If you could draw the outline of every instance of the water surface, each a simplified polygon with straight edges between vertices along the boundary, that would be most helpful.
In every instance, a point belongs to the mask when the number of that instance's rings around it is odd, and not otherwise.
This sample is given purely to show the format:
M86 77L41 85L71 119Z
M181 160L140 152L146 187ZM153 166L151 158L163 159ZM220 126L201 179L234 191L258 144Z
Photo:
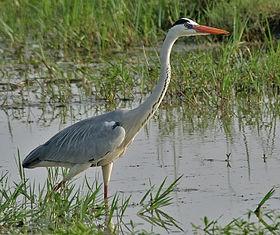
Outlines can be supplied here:
M202 217L207 216L214 219L221 217L220 221L225 223L236 217L242 216L250 209L254 209L262 197L274 186L279 187L280 167L280 136L279 119L273 115L262 114L256 125L249 125L243 116L233 115L229 123L224 122L219 116L208 118L207 113L203 116L195 116L183 115L186 111L184 107L162 107L157 114L137 136L123 157L115 163L110 186L110 195L118 192L126 196L132 195L131 203L126 214L128 220L132 219L140 223L140 228L144 228L149 231L163 231L141 220L136 214L138 208L132 205L138 203L149 187L149 181L158 186L167 177L168 184L181 175L183 176L173 194L174 198L174 204L166 208L167 212L180 222L181 227L187 232L191 231L191 223L200 223ZM43 109L37 106L26 107L21 109L12 109L0 110L0 145L1 153L0 158L1 174L8 171L10 178L15 181L19 180L18 172L16 164L17 151L19 150L21 158L25 157L32 149L46 141L53 135L63 128L77 121L105 111L104 102L97 103L87 102L73 103L68 108L47 106ZM26 170L26 174L30 181L42 184L46 181L47 173L43 167L31 170ZM79 175L74 183L79 184L83 181L85 174L90 180L102 182L101 169L93 168ZM276 210L279 206L279 189L266 205ZM238 113L237 107L233 107L234 113ZM229 154L229 163L225 160Z
M257 204L274 185L278 189L265 206L274 209L279 209L280 163L280 143L279 110L273 107L273 98L253 101L252 96L242 99L237 99L225 108L222 103L208 107L198 103L202 111L197 112L196 108L186 104L170 107L174 102L165 100L166 105L161 105L154 118L149 121L147 126L141 130L123 157L115 163L110 184L110 196L117 192L125 197L132 196L125 218L139 223L139 227L162 234L167 232L146 222L136 215L139 208L137 204L150 187L150 182L158 187L166 177L168 184L182 175L179 185L173 193L174 203L164 210L178 221L180 225L188 235L192 229L191 223L199 224L204 216L226 223L237 217L243 216L249 209L255 209ZM79 73L79 68L86 66L96 72L100 66L109 66L99 62L78 65L65 61L56 61L56 73L52 73L42 64L38 67L28 64L22 64L11 58L5 58L1 65L3 76L0 80L0 167L1 175L8 171L10 181L20 181L16 161L19 152L22 159L33 149L46 141L60 130L80 120L117 108L104 100L99 100L94 95L94 88L87 93L82 89L84 78L91 78L89 74ZM146 59L158 61L157 55L151 58L137 55L133 51L129 62L137 76L138 86L129 90L133 95L133 101L118 100L119 107L130 108L138 105L142 97L134 94L142 92L140 88L150 82L143 74L147 70ZM80 174L72 184L80 185L84 180L85 174L90 181L102 182L101 168L92 168ZM43 167L25 171L31 183L42 184L46 183L47 171ZM123 70L118 67L110 67L103 69L114 77ZM98 71L94 82L100 82L99 77L104 74ZM65 82L69 76L73 80ZM176 50L182 50L179 44ZM60 74L59 81L54 80ZM154 53L157 49L149 49ZM105 84L99 83L100 88ZM140 65L136 69L134 64Z

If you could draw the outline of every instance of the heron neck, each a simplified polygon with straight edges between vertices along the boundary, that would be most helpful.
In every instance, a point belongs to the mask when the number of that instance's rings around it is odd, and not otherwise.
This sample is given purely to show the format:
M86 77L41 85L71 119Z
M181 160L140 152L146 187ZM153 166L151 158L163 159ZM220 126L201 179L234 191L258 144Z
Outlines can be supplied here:
M177 38L175 38L167 34L167 35L163 43L160 54L160 64L161 62L160 78L152 93L151 94L140 106L133 110L137 120L137 124L136 124L139 129L150 119L158 108L167 90L170 80L171 76L170 57L172 47L175 42Z

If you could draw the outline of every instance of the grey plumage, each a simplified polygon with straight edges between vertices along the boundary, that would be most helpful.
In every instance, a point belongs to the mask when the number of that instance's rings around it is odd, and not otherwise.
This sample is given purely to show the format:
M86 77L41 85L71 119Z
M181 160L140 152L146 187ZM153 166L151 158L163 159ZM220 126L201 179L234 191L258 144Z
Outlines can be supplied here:
M218 29L199 25L190 19L182 18L173 25L168 32L164 40L160 55L160 61L161 65L160 78L151 95L141 104L136 108L128 111L122 110L118 110L84 120L66 128L51 138L49 141L33 150L25 159L22 164L25 168L43 167L58 166L69 167L70 171L55 188L57 189L67 181L79 173L92 166L102 166L103 179L104 183L104 198L107 198L107 192L114 160L121 156L125 151L127 147L133 140L135 136L153 115L158 108L167 90L170 80L171 75L170 56L172 46L179 37L188 36L214 34L227 34L228 32Z
M98 116L89 118L76 123L62 130L45 143L46 144L41 145L35 149L27 156L23 162L23 167L27 168L31 168L40 162L48 162L46 165L58 164L67 166L71 166L73 164L80 164L88 162L98 165L98 162L104 158L111 152L121 145L125 137L125 130L121 125L121 121L124 111L118 110Z

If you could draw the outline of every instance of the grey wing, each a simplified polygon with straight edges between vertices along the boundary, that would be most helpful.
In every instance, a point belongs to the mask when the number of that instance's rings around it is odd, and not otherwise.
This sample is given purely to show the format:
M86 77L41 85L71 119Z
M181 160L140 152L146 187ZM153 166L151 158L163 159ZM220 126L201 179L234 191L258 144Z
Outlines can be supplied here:
M85 163L93 161L97 161L101 159L110 152L112 152L121 145L125 137L125 130L117 121L102 121L99 119L87 119L71 126L61 131L44 144L38 147L29 154L23 162L23 167L35 167L38 162L44 161L77 164Z

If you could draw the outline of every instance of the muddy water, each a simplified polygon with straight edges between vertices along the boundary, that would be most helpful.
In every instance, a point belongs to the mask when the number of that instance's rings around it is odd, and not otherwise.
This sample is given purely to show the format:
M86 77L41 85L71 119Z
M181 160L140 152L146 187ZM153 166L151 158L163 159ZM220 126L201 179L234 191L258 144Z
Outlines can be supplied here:
M191 231L191 223L200 223L203 216L207 216L214 219L221 217L219 220L224 223L229 222L232 218L241 216L250 209L254 209L262 197L274 186L280 187L280 123L278 119L264 121L257 127L244 125L240 117L233 118L231 122L231 133L225 133L225 128L222 121L218 118L214 118L208 125L202 127L182 116L183 108L170 108L166 110L160 109L158 118L152 119L145 128L138 135L124 156L117 161L113 170L110 193L120 192L126 196L132 195L131 204L137 203L149 187L149 179L154 185L159 185L167 175L169 183L179 176L183 175L178 187L174 193L174 203L165 210L179 222L186 233ZM18 148L22 158L38 145L43 143L61 129L77 121L95 114L95 105L89 104L73 104L65 117L63 108L49 109L42 110L37 107L31 107L18 110L0 110L0 145L1 153L0 158L1 174L8 171L12 180L18 180L18 170L15 162ZM149 231L163 231L154 227L137 217L137 207L130 205L127 211L127 220L131 219L140 223L139 228L143 228ZM45 182L47 174L44 168L25 171L31 182L41 183ZM81 183L85 175L92 181L102 179L100 169L96 168L87 170L78 177L77 184ZM279 207L279 190L276 193L267 205L274 210ZM225 161L227 159L226 154L230 154L229 162ZM167 122L166 117L171 115Z

